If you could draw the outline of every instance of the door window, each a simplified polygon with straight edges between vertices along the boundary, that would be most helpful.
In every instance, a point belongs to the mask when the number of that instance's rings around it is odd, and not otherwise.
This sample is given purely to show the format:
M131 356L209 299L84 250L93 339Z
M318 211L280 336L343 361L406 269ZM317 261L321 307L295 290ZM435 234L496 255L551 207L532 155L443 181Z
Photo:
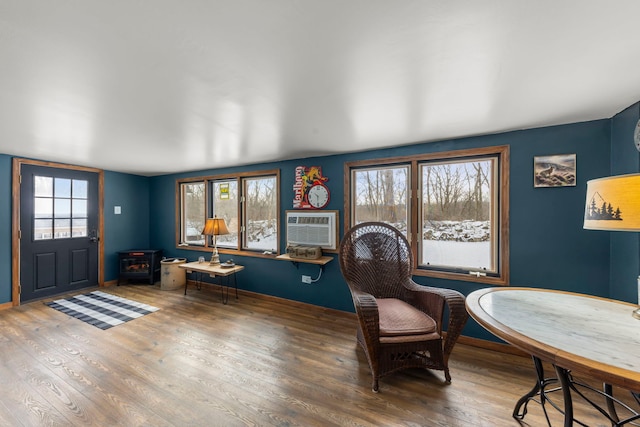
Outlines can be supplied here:
M34 180L34 194L33 240L43 240L75 238L88 236L88 181L84 180L35 175Z

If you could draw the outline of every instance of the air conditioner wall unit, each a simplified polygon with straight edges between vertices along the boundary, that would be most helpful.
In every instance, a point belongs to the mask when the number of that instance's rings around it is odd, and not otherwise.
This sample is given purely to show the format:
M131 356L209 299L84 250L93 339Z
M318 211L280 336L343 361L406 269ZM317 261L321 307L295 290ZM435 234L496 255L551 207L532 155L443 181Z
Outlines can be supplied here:
M331 251L337 250L338 238L338 211L286 211L286 226L287 246L292 245L319 246L324 250Z

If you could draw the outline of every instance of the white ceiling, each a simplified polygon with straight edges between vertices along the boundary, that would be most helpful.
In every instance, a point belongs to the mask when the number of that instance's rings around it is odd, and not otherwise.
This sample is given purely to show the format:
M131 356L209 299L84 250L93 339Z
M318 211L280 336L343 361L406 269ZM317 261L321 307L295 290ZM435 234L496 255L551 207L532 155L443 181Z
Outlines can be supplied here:
M589 120L607 118L640 100L640 0L479 0L457 1L409 0L0 0L0 153L147 175L153 175L353 151Z

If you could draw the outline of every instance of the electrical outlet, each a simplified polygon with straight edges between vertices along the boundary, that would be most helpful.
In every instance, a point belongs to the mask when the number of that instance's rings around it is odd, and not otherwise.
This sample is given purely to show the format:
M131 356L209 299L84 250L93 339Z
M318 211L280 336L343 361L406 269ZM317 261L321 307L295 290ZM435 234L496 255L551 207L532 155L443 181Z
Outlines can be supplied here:
M310 284L311 282L311 276L304 275L303 274L301 279L303 283Z

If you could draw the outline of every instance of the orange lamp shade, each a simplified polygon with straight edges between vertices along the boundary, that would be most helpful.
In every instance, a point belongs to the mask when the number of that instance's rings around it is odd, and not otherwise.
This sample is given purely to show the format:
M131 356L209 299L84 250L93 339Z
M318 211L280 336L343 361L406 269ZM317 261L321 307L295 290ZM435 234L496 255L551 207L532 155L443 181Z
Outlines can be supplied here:
M587 182L587 189L584 220L584 229L619 231L640 231L640 174L629 174L595 179Z

